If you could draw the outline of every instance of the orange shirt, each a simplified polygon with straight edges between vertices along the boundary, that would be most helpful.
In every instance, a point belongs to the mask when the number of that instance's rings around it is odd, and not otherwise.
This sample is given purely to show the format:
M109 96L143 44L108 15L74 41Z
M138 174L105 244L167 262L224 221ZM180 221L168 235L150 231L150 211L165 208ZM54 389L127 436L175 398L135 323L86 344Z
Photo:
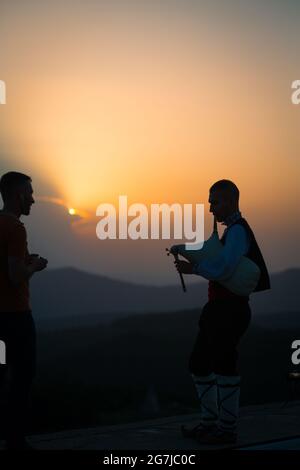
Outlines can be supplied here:
M10 256L22 259L25 263L29 263L29 255L27 245L27 237L25 228L22 222L14 216L0 212L0 312L19 312L31 310L29 294L29 283L27 280L15 285L10 281L8 271L8 257Z

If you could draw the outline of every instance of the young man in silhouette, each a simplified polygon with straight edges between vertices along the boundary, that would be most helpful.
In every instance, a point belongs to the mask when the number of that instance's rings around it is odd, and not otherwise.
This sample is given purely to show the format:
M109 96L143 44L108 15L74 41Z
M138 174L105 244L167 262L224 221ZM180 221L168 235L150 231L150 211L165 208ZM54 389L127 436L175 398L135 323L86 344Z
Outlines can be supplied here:
M34 323L31 313L29 290L29 280L33 274L46 268L47 260L37 255L30 255L28 251L26 230L19 218L23 215L29 216L31 207L34 202L30 177L21 173L10 172L3 175L0 181L0 190L4 205L0 213L0 338L6 346L6 364L0 364L0 385L8 377L8 403L6 409L5 430L5 436L8 449L26 449L30 448L25 438L25 433L29 396L31 385L35 372L35 360L36 352Z
M230 278L243 255L249 258L260 267L260 278L254 291L262 291L270 288L269 275L261 252L250 227L239 211L239 191L235 184L228 180L220 180L211 187L209 195L210 211L218 222L222 222L227 227L220 241L224 246L222 252L212 260L204 260L195 265L185 261L174 262L180 273L200 275L209 280L208 289L208 301L202 310L199 322L199 332L190 359L189 366L200 401L200 424L192 429L183 429L184 436L194 437L201 443L212 444L235 443L237 438L237 425L240 389L240 379L237 368L237 346L241 337L245 332L250 322L251 312L249 305L249 297L237 295L224 287L218 282Z

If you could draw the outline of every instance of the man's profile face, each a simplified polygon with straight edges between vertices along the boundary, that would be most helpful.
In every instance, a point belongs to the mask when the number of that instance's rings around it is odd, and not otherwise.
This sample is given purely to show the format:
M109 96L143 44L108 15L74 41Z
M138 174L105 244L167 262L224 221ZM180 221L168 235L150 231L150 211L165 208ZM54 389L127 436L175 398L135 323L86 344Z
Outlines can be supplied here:
M18 197L20 206L21 214L25 215L29 215L30 213L31 206L34 202L33 193L33 189L30 181L26 181L20 188L18 192Z
M226 217L232 213L232 201L229 196L225 191L218 190L214 190L209 193L209 197L210 211L216 218L218 222L223 222L226 218Z

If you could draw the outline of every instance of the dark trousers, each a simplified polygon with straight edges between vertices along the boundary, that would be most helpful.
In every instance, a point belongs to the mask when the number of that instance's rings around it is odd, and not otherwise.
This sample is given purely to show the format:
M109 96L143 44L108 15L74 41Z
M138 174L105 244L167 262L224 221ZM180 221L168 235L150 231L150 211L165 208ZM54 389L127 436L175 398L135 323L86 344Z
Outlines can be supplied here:
M207 376L213 372L220 375L231 376L238 375L237 365L238 355L237 348L240 338L245 332L250 322L251 316L251 311L247 300L241 299L229 298L227 299L218 299L209 301L203 308L199 321L199 332L189 362L189 368L191 373L198 376Z
M0 386L7 382L7 397L6 410L4 424L4 432L7 440L18 440L23 439L25 434L28 411L29 396L32 382L35 375L36 359L36 340L35 327L31 312L14 312L0 313L0 340L4 341L6 348L6 365L0 364Z

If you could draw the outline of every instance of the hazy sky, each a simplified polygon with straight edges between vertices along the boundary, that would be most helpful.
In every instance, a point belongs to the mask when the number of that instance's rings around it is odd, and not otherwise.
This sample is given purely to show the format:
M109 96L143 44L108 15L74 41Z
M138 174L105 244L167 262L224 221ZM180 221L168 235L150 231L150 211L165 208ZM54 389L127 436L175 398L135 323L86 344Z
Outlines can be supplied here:
M33 177L36 196L40 198L26 222L29 230L31 250L48 256L50 267L69 265L119 278L148 283L177 282L171 261L164 255L165 241L101 241L96 238L96 207L103 202L116 204L120 194L127 194L129 203L206 203L206 235L211 231L211 218L208 214L207 193L210 185L218 179L229 178L236 182L241 192L241 210L255 231L270 270L276 271L299 265L299 191L300 107L291 104L291 82L300 78L299 39L300 1L222 0L80 1L0 0L0 79L5 80L7 88L7 104L0 107L0 168L1 172L14 169L28 173ZM84 217L79 225L68 213L68 207L74 207Z

